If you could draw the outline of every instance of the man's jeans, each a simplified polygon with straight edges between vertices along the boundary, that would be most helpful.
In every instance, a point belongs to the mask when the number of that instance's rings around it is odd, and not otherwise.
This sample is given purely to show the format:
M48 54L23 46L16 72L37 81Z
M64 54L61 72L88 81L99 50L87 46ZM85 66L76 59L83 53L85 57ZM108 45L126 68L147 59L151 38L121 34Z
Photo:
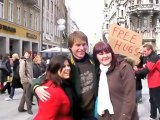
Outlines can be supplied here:
M9 97L13 99L14 94L15 92L15 88L11 87L11 92Z

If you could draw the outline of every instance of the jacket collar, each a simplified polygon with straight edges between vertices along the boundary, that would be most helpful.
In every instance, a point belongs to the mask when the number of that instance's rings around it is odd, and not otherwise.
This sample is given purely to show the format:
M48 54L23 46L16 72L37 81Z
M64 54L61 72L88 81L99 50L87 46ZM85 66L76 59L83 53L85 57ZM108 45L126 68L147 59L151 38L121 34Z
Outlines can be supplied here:
M71 64L75 65L76 63L75 64L75 59L73 55L72 56L71 54L70 59ZM88 57L86 58L90 60L89 61L92 65L93 63L93 62L90 58L88 54L86 52L85 57Z

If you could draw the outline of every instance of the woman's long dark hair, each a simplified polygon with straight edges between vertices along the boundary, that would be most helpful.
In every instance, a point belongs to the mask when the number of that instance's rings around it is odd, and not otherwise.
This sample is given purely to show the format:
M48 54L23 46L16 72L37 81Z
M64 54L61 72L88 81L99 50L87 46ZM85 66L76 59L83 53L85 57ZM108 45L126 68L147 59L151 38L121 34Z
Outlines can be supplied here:
M63 66L64 68L64 63L67 59L69 63L69 61L68 58L62 55L57 55L59 56L56 56L52 58L51 59L47 69L46 76L46 80L52 80L55 85L61 85L62 81L62 77L61 79L60 76L58 74L58 70L62 70Z
M64 91L68 97L70 101L70 107L71 109L70 114L73 116L74 120L80 120L80 117L78 117L79 112L80 114L79 110L79 106L76 94L74 90L70 80L64 80L61 78L60 77L58 74L58 70L62 70L64 66L64 63L67 59L70 65L70 62L66 56L58 55L60 56L55 56L55 57L51 59L47 69L46 76L46 80L52 80L55 85L60 86L61 86Z
M104 51L104 52L111 53L112 57L111 65L108 72L111 72L115 67L117 63L117 59L110 45L106 42L105 42L99 41L101 42L96 43L93 49L93 58L94 56L96 66L99 67L99 63L100 64L97 58L97 54Z

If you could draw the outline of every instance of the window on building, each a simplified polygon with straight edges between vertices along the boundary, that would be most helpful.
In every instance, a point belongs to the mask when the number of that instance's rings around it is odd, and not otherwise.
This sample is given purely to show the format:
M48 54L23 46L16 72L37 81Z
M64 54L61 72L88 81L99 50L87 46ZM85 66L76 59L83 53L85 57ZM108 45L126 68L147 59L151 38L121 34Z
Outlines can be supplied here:
M38 15L36 15L35 18L35 30L37 30L38 32L39 28L39 22Z
M9 15L8 13L9 17L8 15L9 21L13 22L13 18L14 10L14 6L13 1L9 1Z
M108 23L107 25L106 23L106 29L110 28L109 27Z
M0 18L3 18L4 12L4 0L0 0Z
M49 34L49 20L47 18L46 23L46 33Z
M50 30L52 37L53 35L53 22L51 22L51 24L50 28L51 26Z
M51 1L51 12L52 14L54 10L53 9L53 1Z
M156 4L159 4L159 0L156 0Z
M124 17L123 10L121 10L121 17Z
M32 23L33 19L33 15L34 14L30 13L29 18L29 27L32 28L33 27Z
M19 6L17 6L17 23L20 24L21 24L21 7Z
M57 25L54 25L54 34L56 37L55 42L57 42Z
M27 27L27 11L24 11L24 26Z
M148 20L146 16L144 16L143 21L143 26L146 27L147 27L148 23Z
M44 23L42 27L41 25L42 29L43 34L46 28L46 25ZM45 22L45 18L43 18L43 22Z
M141 4L142 1L141 0L137 0L137 4Z
M49 0L47 0L47 8L49 11Z
M39 5L40 1L38 0L36 0L36 5L39 6L40 4Z
M153 0L149 0L150 3L153 3Z

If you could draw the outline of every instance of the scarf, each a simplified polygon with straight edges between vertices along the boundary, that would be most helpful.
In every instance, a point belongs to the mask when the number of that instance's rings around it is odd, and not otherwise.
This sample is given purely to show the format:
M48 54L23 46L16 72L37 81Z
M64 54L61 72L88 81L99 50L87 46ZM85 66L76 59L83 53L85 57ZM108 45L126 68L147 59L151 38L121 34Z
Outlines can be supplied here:
M98 94L98 102L97 111L100 116L102 116L105 112L105 110L108 110L110 114L114 114L112 103L111 103L109 90L107 77L106 72L109 70L107 69L111 66L105 66L101 64L100 63L100 67L101 71L99 83Z
M71 85L71 82L68 80L63 80L61 86L64 91L68 97L70 102L71 107L70 105L71 110L70 113L74 119L75 120L80 120L80 116L78 116L79 112L78 98L77 97L74 90Z

